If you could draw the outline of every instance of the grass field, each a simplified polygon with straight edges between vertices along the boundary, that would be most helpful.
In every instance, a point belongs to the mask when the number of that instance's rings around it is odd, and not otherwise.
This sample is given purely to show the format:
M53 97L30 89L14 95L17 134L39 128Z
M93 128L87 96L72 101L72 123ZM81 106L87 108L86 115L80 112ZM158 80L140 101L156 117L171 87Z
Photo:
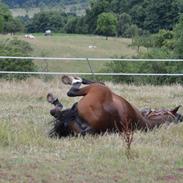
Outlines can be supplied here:
M132 146L132 159L127 159L125 144L122 138L118 134L100 136L94 137L90 136L74 138L56 139L48 139L47 132L50 127L47 123L52 119L49 114L51 106L46 102L45 97L48 92L52 92L59 96L65 107L69 107L74 102L78 100L77 98L70 98L66 97L66 92L69 88L61 84L59 78L55 78L54 80L46 82L38 79L30 79L26 81L0 81L0 172L0 182L4 183L7 182L17 183L21 182L50 183L50 182L81 183L91 182L92 183L111 183L116 182L123 183L152 183L159 182L163 183L168 182L181 183L183 179L183 124L176 125L172 125L146 133L138 132L134 133L134 140ZM158 108L170 108L183 103L183 87L179 85L165 86L158 87L152 86L115 85L111 83L105 83L114 91L124 97L133 104L139 108L147 107ZM179 112L183 113L182 108Z
M41 34L36 34L34 39L28 39L24 38L24 35L17 35L18 38L29 42L32 46L34 50L32 56L56 57L97 57L102 58L115 57L127 57L129 58L133 56L137 55L137 49L130 47L131 39L115 38L109 38L109 40L105 40L105 37L97 36L82 35L62 34L55 34L54 36L46 37ZM49 61L48 63L44 61L42 62L38 61L40 62L36 62L40 70L45 70L46 67L50 71L57 71L80 72L90 72L89 68L88 63L84 62L68 61L62 61L62 63L58 61ZM103 62L97 61L99 62L91 62L92 67L94 71L99 71L108 62ZM2 35L4 36L0 36L0 40L8 38L12 38L9 36ZM95 45L97 48L89 48L89 45Z

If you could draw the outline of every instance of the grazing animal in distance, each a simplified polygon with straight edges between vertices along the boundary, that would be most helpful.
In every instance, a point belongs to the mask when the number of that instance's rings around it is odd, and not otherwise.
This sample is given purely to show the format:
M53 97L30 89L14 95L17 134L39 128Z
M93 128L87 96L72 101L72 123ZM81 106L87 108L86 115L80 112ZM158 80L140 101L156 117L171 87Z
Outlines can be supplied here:
M71 87L67 94L70 97L75 97L79 96L82 97L77 103L73 105L70 109L62 110L62 105L57 98L55 98L52 94L48 94L47 98L48 102L53 104L56 107L49 112L56 118L54 126L50 133L50 136L58 136L60 137L69 135L78 134L84 135L88 133L91 134L96 134L103 133L107 131L111 132L118 131L122 132L126 127L133 130L137 129L146 131L158 127L167 122L172 122L178 120L183 120L183 116L177 113L179 106L172 110L147 110L147 109L140 111L125 99L111 91L111 89L106 86L102 83L88 80L78 77L68 76L63 76L62 81L64 84L71 85ZM82 84L88 85L80 89L81 83ZM63 135L62 133L66 133Z

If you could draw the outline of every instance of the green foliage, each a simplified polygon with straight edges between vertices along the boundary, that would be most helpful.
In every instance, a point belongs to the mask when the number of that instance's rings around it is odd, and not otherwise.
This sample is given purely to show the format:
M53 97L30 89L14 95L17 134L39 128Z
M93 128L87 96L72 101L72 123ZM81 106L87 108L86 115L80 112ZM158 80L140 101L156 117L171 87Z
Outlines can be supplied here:
M5 5L1 4L0 5L0 32L5 33L12 33L21 32L25 29L24 28L23 24L18 20L20 19L13 18L10 11Z
M138 58L162 59L181 58L183 57L182 52L183 54L183 36L182 32L183 24L183 19L181 18L175 29L172 31L164 30L160 30L158 33L147 36L136 37L134 41L133 45L140 47L141 46L148 48L147 52L139 53ZM109 63L106 67L106 71L110 72L135 73L183 73L183 63L181 62L175 63L177 62L155 62L140 62L136 63L128 62L115 62ZM179 77L174 76L170 77L164 76L165 77L159 76L150 77L145 76L133 77L134 76L128 77L130 76L116 77L109 78L113 81L118 82L123 82L141 84L147 83L156 84L164 84L179 83L183 83L183 80Z
M141 4L137 4L130 10L130 14L132 17L133 22L139 26L141 28L145 30L147 30L153 33L153 32L157 32L161 29L172 29L176 22L177 22L179 14L179 10L178 7L179 5L176 0L166 0L168 1L160 0L159 1L153 0L144 0Z
M128 29L125 27L130 25L129 20L130 19L131 24L135 24L138 27L144 30L148 31L152 33L157 32L161 29L166 29L171 30L177 21L179 16L179 12L182 10L179 8L180 2L177 2L177 0L170 0L166 1L162 0L158 1L154 0L142 0L138 1L134 0L132 1L122 0L103 0L101 1L92 1L91 6L91 8L86 11L86 15L85 17L87 20L88 25L89 29L89 33L95 33L96 28L97 24L97 18L101 13L108 12L112 12L118 15L119 16L118 27L119 25L119 34L123 34L120 31L120 30L124 29ZM124 26L122 29L122 25L121 23L125 22ZM130 18L128 17L126 16L130 16ZM122 17L120 16L123 15Z
M2 32L4 27L4 21L3 16L0 15L0 32Z
M14 1L10 0L2 0L2 2L7 4L11 7L24 7L28 8L33 7L37 7L42 5L51 6L55 6L59 4L69 4L84 3L88 2L88 0L51 0L53 1L47 0L12 0Z
M61 12L57 13L41 13L33 18L32 23L27 25L28 30L31 32L41 32L48 28L52 30L57 32L61 32L66 31L74 33L87 33L91 34L102 33L99 31L95 31L98 29L97 24L98 16L103 13L113 13L118 17L118 32L117 30L119 36L130 37L132 36L131 32L134 28L134 25L144 31L147 31L153 33L157 33L161 29L172 30L174 26L178 20L179 14L183 12L183 5L182 0L166 0L168 1L160 0L159 1L153 0L115 0L94 0L90 2L90 7L86 11L86 15L82 17L77 17L77 21L75 27L72 29L70 29L73 22L73 20L70 21L68 17L62 14ZM6 0L2 1L13 7L24 6L27 8L35 6L55 6L59 4L86 3L90 0L68 0L70 1L62 0L55 0L50 2L49 0L40 1L36 0L28 1L29 0L13 1ZM0 29L2 29L2 21L0 17ZM62 28L66 26L66 30Z
M176 26L174 30L174 34L175 34L174 38L175 46L174 51L176 59L177 58L183 58L183 30L182 32L183 28L183 16L181 16L179 22Z
M0 43L0 55L3 56L3 55L6 56L6 55L11 56L30 56L30 54L32 51L30 44L24 41L14 39L12 40L7 40L3 42ZM35 71L35 66L32 60L25 60L9 59L5 59L0 61L0 70L3 71ZM24 79L29 75L15 75L14 77L18 78L19 79ZM11 78L12 77L8 76L2 75L1 77Z
M118 36L127 37L129 37L129 33L128 30L131 24L132 24L132 20L130 15L126 13L121 13L123 14L120 14L118 19L117 34Z
M116 34L117 26L117 18L114 14L110 13L103 13L99 15L97 21L97 31L98 33L106 36L106 38L109 36L115 35Z
M67 21L67 15L65 13L56 11L47 11L43 12L42 12L35 14L29 25L27 26L28 28L28 32L44 32L49 29L53 31L54 32L63 32L63 29Z

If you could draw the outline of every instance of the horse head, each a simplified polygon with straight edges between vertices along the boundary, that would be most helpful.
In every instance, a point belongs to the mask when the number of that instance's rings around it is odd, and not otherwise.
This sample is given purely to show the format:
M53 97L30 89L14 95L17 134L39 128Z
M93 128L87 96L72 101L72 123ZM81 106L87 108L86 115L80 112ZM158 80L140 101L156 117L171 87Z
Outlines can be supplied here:
M146 119L148 123L150 128L154 126L158 126L166 122L169 123L173 123L171 122L178 123L183 121L183 117L182 115L178 113L178 111L181 106L180 104L179 106L175 107L176 108L169 110L171 109L162 109L156 110L148 109L144 109L140 111L142 116Z
M59 98L54 97L52 93L48 93L47 97L47 101L55 106L54 107L54 108L50 110L50 114L55 118L52 122L53 124L53 128L50 130L49 135L51 137L65 137L71 135L72 133L71 131L66 124L66 122L68 122L70 114L70 109L61 110L63 109L63 106L58 99Z
M58 99L52 95L54 94L48 93L47 97L47 101L55 106L54 107L54 108L50 110L50 114L55 118L53 121L53 127L50 131L49 136L52 137L57 137L61 138L62 137L71 136L79 134L83 134L84 136L86 128L88 131L89 127L84 119L82 119L79 115L77 109L77 103L73 104L74 105L70 108L69 108L62 110L63 108L63 106Z

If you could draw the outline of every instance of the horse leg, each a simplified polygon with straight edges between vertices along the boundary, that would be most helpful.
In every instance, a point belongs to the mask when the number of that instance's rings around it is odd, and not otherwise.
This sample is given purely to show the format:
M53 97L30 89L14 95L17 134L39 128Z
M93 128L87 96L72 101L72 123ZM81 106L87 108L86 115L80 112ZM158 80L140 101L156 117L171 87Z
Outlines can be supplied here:
M91 127L89 125L87 128L81 131L81 135L85 136L87 134L95 134L96 131Z
M87 92L87 88L86 90L87 87L82 88L80 89L81 84L88 84L97 83L94 81L92 81L80 78L81 77L66 76L66 75L62 77L62 82L67 85L71 85L71 87L69 91L68 90L67 95L70 97L81 96L85 96Z
M53 94L52 93L48 93L47 97L47 101L52 104L56 107L59 107L60 111L63 107L63 106L60 102L57 97L53 96Z
M55 106L54 108L50 110L50 114L57 119L61 114L62 108L63 110L63 106L60 102L57 97L54 97L52 93L48 93L47 97L47 101Z
M79 88L81 84L88 85L96 83L100 84L105 85L104 83L96 81L89 80L79 77L68 76L64 75L62 78L62 82L67 85L73 85L77 87L78 88Z

